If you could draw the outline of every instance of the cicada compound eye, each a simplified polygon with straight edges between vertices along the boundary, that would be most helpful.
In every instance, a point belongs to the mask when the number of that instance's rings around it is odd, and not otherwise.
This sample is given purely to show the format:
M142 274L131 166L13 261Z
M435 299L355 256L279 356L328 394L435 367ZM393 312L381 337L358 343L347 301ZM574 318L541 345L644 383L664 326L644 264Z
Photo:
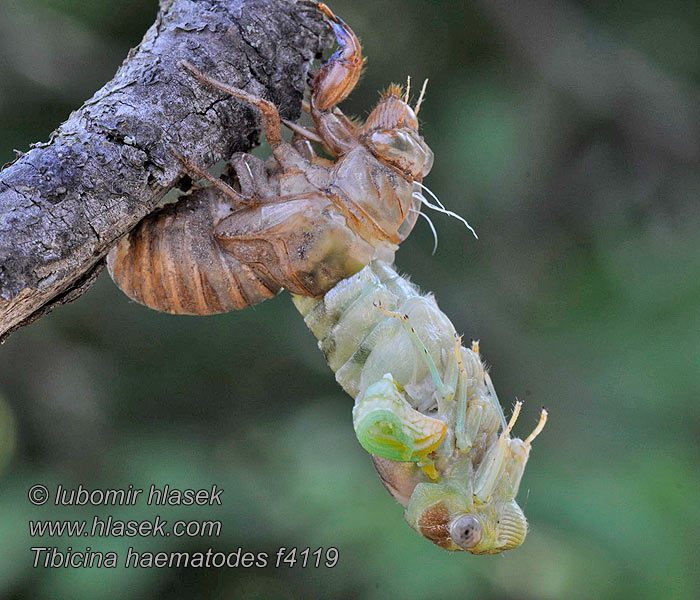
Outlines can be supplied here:
M453 520L449 528L451 537L455 544L466 550L473 548L481 541L482 535L482 527L480 521L475 516L466 514L460 516Z

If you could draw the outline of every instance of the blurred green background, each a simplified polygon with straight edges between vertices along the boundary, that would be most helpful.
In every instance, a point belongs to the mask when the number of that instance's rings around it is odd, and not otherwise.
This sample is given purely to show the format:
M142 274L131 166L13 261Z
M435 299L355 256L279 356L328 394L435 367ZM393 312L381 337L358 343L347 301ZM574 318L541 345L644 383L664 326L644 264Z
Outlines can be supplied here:
M431 233L422 221L397 255L397 264L427 291L431 289L460 332L480 340L502 402L526 401L517 434L529 433L543 404L551 419L534 449L518 496L532 527L523 548L495 557L448 554L419 537L402 520L401 507L385 492L353 434L350 399L339 388L286 294L246 311L208 318L175 317L156 313L127 300L104 272L90 293L13 335L0 350L0 597L17 599L170 598L698 598L699 516L698 399L700 395L700 109L700 8L695 0L402 2L334 1L331 5L360 35L368 60L365 76L343 109L365 116L388 82L431 77L422 114L424 136L436 153L435 167L426 182L451 209L467 217L481 237L477 242L456 220L434 215L441 245L433 257ZM109 78L155 17L156 0L0 0L0 165L48 134ZM275 552L278 547L337 547L341 558L334 569L32 569L31 545L85 548L83 539L30 539L26 520L40 518L91 519L96 512L126 519L221 519L221 538L88 540L98 550L236 550ZM31 507L25 494L32 483L109 487L162 485L225 488L223 507L158 510L143 505L114 509Z

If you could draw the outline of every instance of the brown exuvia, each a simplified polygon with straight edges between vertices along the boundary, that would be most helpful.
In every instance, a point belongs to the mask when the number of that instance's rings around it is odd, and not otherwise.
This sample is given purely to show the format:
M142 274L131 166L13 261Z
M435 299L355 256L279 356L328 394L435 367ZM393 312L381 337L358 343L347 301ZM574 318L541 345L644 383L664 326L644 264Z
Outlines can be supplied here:
M106 261L112 278L129 297L159 311L183 314L213 314L256 304L284 289L296 294L318 297L377 257L391 262L397 246L413 229L423 198L415 189L432 166L433 154L418 133L417 109L409 106L409 89L404 94L399 86L391 86L363 124L349 119L335 106L352 92L363 66L360 44L351 29L323 4L319 5L334 30L339 48L314 76L307 108L315 124L312 129L283 121L294 133L291 144L281 137L282 119L273 103L208 77L189 63L182 64L195 78L257 107L273 154L267 162L241 152L233 156L230 167L233 185L212 177L181 157L187 172L206 178L213 184L148 216L111 251ZM310 142L317 142L334 161L317 156Z

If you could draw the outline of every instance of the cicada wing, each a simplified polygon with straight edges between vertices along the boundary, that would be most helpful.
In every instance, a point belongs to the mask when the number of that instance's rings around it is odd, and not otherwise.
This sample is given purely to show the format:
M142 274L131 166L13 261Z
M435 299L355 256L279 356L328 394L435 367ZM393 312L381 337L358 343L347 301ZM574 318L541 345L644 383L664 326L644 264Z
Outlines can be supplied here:
M380 381L368 387L366 391L357 398L353 413L353 420L358 441L370 453L391 460L417 462L422 460L440 445L446 433L445 422L427 416L414 409L399 390L390 373L386 374Z

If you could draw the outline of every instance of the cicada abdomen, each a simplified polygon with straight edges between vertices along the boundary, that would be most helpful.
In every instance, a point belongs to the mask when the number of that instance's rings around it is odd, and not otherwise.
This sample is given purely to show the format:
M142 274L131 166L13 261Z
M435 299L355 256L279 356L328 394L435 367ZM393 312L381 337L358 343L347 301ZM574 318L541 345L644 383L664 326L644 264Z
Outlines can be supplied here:
M342 387L354 398L353 421L358 441L372 456L378 473L387 490L406 507L405 516L410 525L425 537L447 550L467 550L475 554L496 553L521 545L527 530L527 522L515 499L534 437L539 433L547 416L544 410L538 428L524 441L509 436L520 406L507 424L489 376L483 366L477 345L464 349L450 320L441 312L432 296L425 295L387 264L376 260L355 275L339 283L321 299L294 296L294 302L310 328Z

